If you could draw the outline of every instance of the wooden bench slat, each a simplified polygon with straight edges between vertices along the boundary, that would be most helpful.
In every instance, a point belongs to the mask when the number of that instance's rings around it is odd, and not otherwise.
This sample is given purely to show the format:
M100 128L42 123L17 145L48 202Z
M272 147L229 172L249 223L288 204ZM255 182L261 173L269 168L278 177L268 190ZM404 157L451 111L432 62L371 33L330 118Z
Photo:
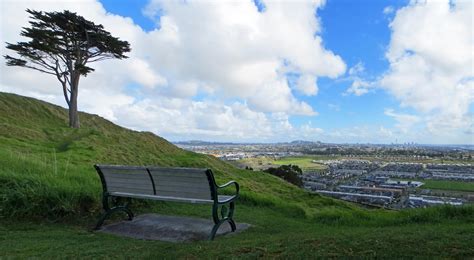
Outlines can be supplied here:
M158 200L167 201L181 202L198 203L207 203L205 204L213 203L213 200L207 199L201 199L185 198L168 196L150 195L135 194L131 193L119 192L113 192L110 194L114 196L125 197L137 198L146 199Z
M200 191L211 192L207 184L207 187L202 185L198 186L193 183L186 183L182 185L178 183L163 183L155 185L156 190L172 190L181 191L179 190L188 191ZM109 181L106 186L122 187L126 188L127 187L136 187L134 188L140 187L153 188L151 183L150 182L146 183L132 182L134 181L127 182L123 182Z
M101 171L105 174L130 175L137 175L146 174L148 170L144 169L105 169Z
M118 192L113 192L110 194L114 196L125 197L137 198L148 199L156 200L171 201L183 202L200 203L213 203L213 201L212 200L202 199L198 199L184 198L167 196L149 195L136 194L132 193ZM219 195L218 197L218 201L220 202L225 201L229 199L234 196L223 195Z
M113 178L115 177L118 178L146 178L149 176L147 172L146 171L142 171L138 172L139 171L133 172L126 172L108 171L104 171L103 174Z
M188 192L182 191L172 191L160 190L156 190L156 195L161 196L181 197L186 198L208 199L211 199L211 195L210 191L206 192L196 192L186 191Z
M142 179L124 179L110 178L106 178L107 183L127 184L132 185L152 185L150 179L146 180Z
M101 165L99 164L95 166L99 167L102 170L112 169L125 170L135 170L139 169L142 170L148 168L145 166L134 166L116 165Z
M203 180L193 181L188 179L170 178L166 179L153 177L155 186L171 186L192 187L203 187L207 186L209 189L209 183L207 180Z
M149 168L150 173L155 176L175 177L177 176L181 177L196 178L207 178L206 176L206 172L205 170L197 169L199 170L194 169L186 171L185 171L181 169L163 168L157 169L158 168L150 169Z
M150 171L160 172L179 173L192 173L190 174L199 173L204 173L209 169L205 168L196 168L176 167L165 167L147 166L149 167L145 167Z
M129 188L123 189L125 188L119 188L111 187L107 190L109 190L109 192L123 192L139 194L156 195L153 193L154 192L147 189L139 189Z
M149 174L145 171L146 172L126 172L110 171L106 171L102 173L112 176L121 176L125 177L136 176L146 176Z
M147 182L142 181L144 180L126 179L117 179L113 178L115 179L108 179L108 183L126 184L133 185L144 185L142 184L152 185L150 181L151 180L147 180Z
M118 175L104 174L104 177L108 180L112 180L112 181L116 180L120 182L121 181L123 182L129 180L140 181L144 183L148 181L149 183L150 181L150 180L149 176L138 175L134 176L132 175L130 176Z
M197 182L208 183L207 176L205 175L201 175L195 174L195 176L191 176L178 174L174 175L162 175L158 173L154 172L151 172L151 176L152 175L154 180L173 181L195 182Z
M172 191L181 192L181 191L185 192L189 191L190 192L198 192L209 193L210 195L210 191L209 187L203 186L193 186L187 187L187 186L167 185L155 185L155 188L157 192L160 191Z
M133 189L138 190L151 191L153 194L153 187L150 183L148 184L138 185L134 185L118 183L108 183L107 186L110 190L112 188L116 190L123 189Z
M154 180L156 192L157 195L176 197L196 198L203 199L211 199L211 195L209 183L205 170L201 169L176 169L162 168L158 169L157 168L149 170Z
M172 187L176 186L193 188L196 187L201 187L204 189L210 190L209 189L209 184L206 179L206 182L199 183L195 182L185 182L187 181L180 182L176 183L178 182L169 181L161 179L162 180L156 181L155 179L155 185L156 187L161 186L167 186Z
M191 186L189 185L200 186L209 186L209 183L207 179L187 178L182 178L173 176L164 178L164 177L157 177L152 175L155 185L163 185L161 184L170 185L178 185L181 183L185 184L185 186Z
M101 167L99 166L105 180L107 189L110 192L125 192L145 194L154 195L154 190L153 185L150 179L150 177L145 167L139 167L109 166Z

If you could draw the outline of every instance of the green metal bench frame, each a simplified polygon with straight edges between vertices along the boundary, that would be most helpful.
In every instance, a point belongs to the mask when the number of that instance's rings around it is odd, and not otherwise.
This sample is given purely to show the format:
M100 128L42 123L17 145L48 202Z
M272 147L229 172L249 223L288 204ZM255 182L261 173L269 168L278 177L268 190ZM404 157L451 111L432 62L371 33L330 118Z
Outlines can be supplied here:
M223 223L228 222L233 233L236 229L236 225L233 219L235 208L235 202L239 196L240 188L238 182L232 181L220 186L216 184L214 176L210 168L205 171L205 173L209 184L211 199L208 201L202 201L196 202L195 200L183 198L182 200L174 200L172 201L195 203L212 203L212 217L214 224L208 240L213 240L219 228ZM104 175L100 167L109 167L112 165L94 165L95 168L100 178L103 190L102 197L102 204L104 212L100 217L94 229L97 230L101 227L106 219L115 212L119 212L121 211L127 214L128 220L132 220L135 216L129 207L132 197L125 197L128 201L124 204L120 204L117 200L118 197L109 193ZM235 194L223 200L219 201L219 190L232 185L235 185ZM149 167L139 167L142 168L146 168L155 195L156 195L155 183L152 175L150 172ZM159 200L163 200L159 196L147 195L150 199ZM133 166L112 166L114 167L133 168ZM112 208L110 201L112 199ZM139 196L141 194L134 194ZM119 196L123 198L125 196Z

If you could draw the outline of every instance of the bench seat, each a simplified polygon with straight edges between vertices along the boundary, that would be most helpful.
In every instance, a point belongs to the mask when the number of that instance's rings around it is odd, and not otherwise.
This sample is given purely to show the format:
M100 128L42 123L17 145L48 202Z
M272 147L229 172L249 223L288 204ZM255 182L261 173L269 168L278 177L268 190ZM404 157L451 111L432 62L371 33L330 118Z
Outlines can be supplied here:
M122 192L111 192L110 194L111 196L122 197L127 197L131 198L144 199L159 200L163 201L182 202L196 203L203 204L211 204L215 202L213 200L186 198L175 197L167 196L149 195L145 194L138 194ZM236 196L220 195L218 195L218 203L226 203L230 201L231 200L236 198Z

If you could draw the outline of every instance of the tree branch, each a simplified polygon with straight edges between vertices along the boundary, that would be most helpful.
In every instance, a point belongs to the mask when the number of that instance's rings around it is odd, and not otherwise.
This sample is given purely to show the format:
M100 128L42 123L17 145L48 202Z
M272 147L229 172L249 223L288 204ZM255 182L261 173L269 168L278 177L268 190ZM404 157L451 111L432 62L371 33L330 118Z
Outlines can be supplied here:
M39 68L27 65L23 65L22 67L24 67L32 69L45 73L53 75L57 75L55 73L41 69L39 69Z

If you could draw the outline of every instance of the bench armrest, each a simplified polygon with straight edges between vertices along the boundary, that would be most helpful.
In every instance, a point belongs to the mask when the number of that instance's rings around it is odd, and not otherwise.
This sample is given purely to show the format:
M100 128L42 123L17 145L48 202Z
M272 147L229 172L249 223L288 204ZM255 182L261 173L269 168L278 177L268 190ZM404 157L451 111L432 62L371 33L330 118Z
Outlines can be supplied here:
M238 183L234 181L231 181L227 183L220 186L217 186L218 189L222 189L233 184L234 184L236 191L234 197L236 197L240 194L239 193L240 188Z

